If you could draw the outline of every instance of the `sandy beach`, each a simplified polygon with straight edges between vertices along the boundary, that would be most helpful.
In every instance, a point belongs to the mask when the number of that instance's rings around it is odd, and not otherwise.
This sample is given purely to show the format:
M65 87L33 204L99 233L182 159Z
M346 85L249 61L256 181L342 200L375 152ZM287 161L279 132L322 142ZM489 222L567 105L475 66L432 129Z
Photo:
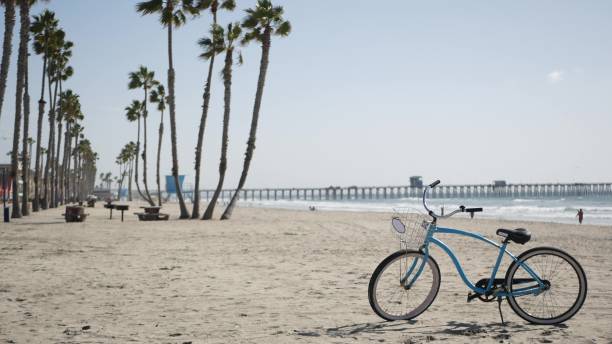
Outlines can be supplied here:
M495 229L501 227L526 227L532 232L533 240L524 246L513 244L510 250L517 254L531 247L550 245L564 249L578 259L587 273L589 291L584 307L574 318L559 326L534 326L517 317L505 302L502 307L508 326L501 326L496 303L466 302L467 291L450 260L437 248L432 253L442 269L442 283L439 295L430 309L413 321L386 322L376 316L368 304L367 289L370 276L379 262L400 247L390 231L389 215L380 213L318 212L244 208L237 209L231 221L177 221L178 208L169 205L163 208L174 216L167 222L138 222L133 213L137 205L132 204L123 224L116 213L111 221L99 202L96 208L86 210L90 215L85 223L66 224L61 217L62 209L49 210L9 224L0 223L0 341L4 343L350 343L420 343L434 341L484 343L612 343L612 276L611 259L612 227L452 218L440 224L475 230L495 239ZM466 264L484 260L493 262L496 252L478 242L453 238L446 240ZM491 266L480 266L468 275L473 281L485 276ZM504 260L501 277L510 263Z

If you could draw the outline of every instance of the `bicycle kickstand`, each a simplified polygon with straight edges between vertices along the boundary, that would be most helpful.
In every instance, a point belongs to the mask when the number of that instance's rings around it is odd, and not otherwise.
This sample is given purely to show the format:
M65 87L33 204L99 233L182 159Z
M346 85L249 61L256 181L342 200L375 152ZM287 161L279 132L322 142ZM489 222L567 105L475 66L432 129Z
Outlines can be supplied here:
M497 297L498 307L498 308L502 324L504 326L506 325L504 321L504 320L501 307L502 302L502 298L503 297L499 296Z

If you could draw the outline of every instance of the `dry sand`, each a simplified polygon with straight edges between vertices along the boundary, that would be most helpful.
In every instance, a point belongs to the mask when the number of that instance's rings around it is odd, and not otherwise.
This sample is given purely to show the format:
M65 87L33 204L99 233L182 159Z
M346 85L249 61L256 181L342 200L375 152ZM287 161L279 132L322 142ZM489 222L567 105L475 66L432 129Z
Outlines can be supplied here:
M118 218L108 220L108 211L98 204L84 224L65 224L61 217L62 209L49 210L8 224L0 223L0 341L8 343L329 343L418 343L431 341L491 343L507 342L518 343L612 343L612 227L454 219L440 224L477 230L493 238L497 227L526 227L532 231L533 240L524 246L513 244L511 250L516 253L540 245L552 245L565 249L579 260L588 275L589 293L582 311L562 326L535 326L522 321L505 302L502 309L509 325L501 327L496 303L466 302L467 289L462 283L449 259L437 248L432 252L442 269L442 287L433 305L414 321L386 322L376 316L369 305L366 293L370 275L381 260L399 247L391 233L388 215L375 213L310 212L245 208L237 209L231 221L208 221L176 220L176 206L166 206L175 217L167 222L137 222L132 209L123 224ZM478 242L448 239L464 262L479 265L470 275L473 280L484 277L490 266L477 264L481 260L493 262L496 252ZM502 275L510 262L504 261Z

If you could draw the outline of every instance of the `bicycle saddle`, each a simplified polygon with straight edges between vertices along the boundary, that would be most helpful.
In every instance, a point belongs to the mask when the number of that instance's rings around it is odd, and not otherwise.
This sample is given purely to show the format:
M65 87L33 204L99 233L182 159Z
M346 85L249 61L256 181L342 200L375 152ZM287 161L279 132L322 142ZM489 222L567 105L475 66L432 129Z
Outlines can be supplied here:
M501 228L496 231L497 235L504 237L508 240L521 244L527 243L531 238L530 232L523 228L511 229L505 229Z

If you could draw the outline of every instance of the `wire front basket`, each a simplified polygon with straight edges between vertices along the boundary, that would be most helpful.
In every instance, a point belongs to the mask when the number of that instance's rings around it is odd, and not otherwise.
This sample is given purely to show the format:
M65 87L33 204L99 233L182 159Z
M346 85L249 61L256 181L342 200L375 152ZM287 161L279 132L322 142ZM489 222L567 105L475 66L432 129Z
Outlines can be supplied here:
M401 248L404 249L420 250L424 243L431 225L431 219L426 215L419 212L414 209L406 208L396 208L392 217L391 224L392 224L391 229L395 236L400 240Z

